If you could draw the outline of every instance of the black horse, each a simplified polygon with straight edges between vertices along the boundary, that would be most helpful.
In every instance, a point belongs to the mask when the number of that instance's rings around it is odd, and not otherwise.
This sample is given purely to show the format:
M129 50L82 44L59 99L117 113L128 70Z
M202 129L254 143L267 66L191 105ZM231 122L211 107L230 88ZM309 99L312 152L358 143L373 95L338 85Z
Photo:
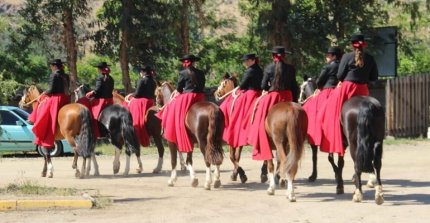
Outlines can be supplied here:
M133 126L131 113L127 109L120 105L115 104L105 107L98 117L98 125L100 136L109 139L110 143L115 146L115 156L113 166L113 170L114 174L118 174L120 167L120 160L119 160L121 152L123 146L125 146L126 158L126 166L124 171L124 175L128 175L130 167L130 157L132 153L135 153L138 160L140 171L142 168L142 163L140 157L140 146ZM77 100L83 98L89 89L86 86L82 85L75 90Z
M384 202L382 190L382 186L380 176L380 172L382 165L383 142L385 134L385 112L382 106L377 99L369 96L355 96L346 101L342 107L340 123L343 137L343 143L345 148L349 146L351 156L354 162L354 167L355 173L353 179L355 183L356 187L353 197L354 202L361 202L363 198L362 191L361 172L374 173L376 176L377 185L375 188L375 201L378 205ZM333 154L329 154L328 159L334 170L337 184L337 194L344 194L344 185L342 175L344 164L344 160L343 156L339 156L337 165L335 164ZM309 182L316 180L317 174L317 146L311 144L312 150L313 170L312 174L309 178ZM311 88L316 85L312 84L313 80L307 80L302 86L302 91L307 88ZM305 98L310 97L309 93L302 93ZM368 186L372 188L373 184L369 178ZM302 100L305 104L307 100Z

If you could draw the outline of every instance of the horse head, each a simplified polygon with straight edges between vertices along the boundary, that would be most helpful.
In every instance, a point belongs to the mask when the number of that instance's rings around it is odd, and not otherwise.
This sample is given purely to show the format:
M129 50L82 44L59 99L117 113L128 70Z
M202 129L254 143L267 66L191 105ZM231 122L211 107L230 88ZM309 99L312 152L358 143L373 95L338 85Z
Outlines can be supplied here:
M40 97L40 92L38 88L34 85L31 85L28 89L24 89L23 94L19 103L19 107L22 108L28 107L31 105L32 105L37 102L39 95Z
M123 105L121 104L125 101L125 97L120 94L117 90L113 90L112 95L113 93L113 98L114 104L116 104Z
M75 102L79 99L86 96L86 92L87 94L90 90L88 86L84 84L81 85L80 85L74 90L75 98Z
M230 93L235 87L235 85L234 80L233 80L229 78L227 79L225 79L222 81L221 82L217 89L214 93L214 95L217 101L221 100L225 94Z
M171 84L167 82L163 82L161 85L156 88L155 93L156 99L156 103L158 106L162 106L170 102L172 93L173 93L174 89Z
M300 87L300 93L298 101L301 104L305 103L306 99L313 95L317 87L316 81L311 77L309 78L307 78Z

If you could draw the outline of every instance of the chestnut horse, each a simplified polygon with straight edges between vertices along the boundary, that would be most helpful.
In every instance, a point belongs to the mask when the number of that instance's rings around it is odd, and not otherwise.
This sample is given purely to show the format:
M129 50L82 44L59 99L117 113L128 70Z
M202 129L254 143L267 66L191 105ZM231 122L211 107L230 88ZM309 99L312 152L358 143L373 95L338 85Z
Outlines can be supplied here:
M298 103L291 102L281 102L274 105L269 111L265 121L265 129L268 136L271 149L277 151L278 155L278 164L279 174L281 185L286 179L288 183L287 197L292 203L296 200L294 192L294 187L293 183L298 169L298 165L303 153L304 142L306 138L308 120L305 112ZM275 174L273 160L268 160L267 164L269 180L269 187L267 191L269 195L274 195L275 191Z
M223 160L222 137L224 126L224 117L222 112L217 105L211 102L204 101L193 104L188 111L184 123L189 136L194 143L197 143L204 157L206 168L206 180L204 186L205 189L210 190L212 182L211 169L211 165L215 165L214 187L217 188L221 186L220 175L220 166ZM171 155L172 173L167 185L173 186L177 179L176 167L177 163L177 147L175 143L168 142ZM191 178L191 185L194 187L198 186L198 180L193 169L192 152L188 152L187 155L186 162ZM161 87L161 92L168 92L174 88L168 83L163 83ZM163 94L163 100L165 101L169 100L173 92L169 94Z
M241 158L242 146L237 148L230 146L229 147L230 159L233 164L233 172L231 176L231 181L236 181L238 174L243 184L248 180L244 170L241 167L239 163ZM232 93L235 88L235 84L237 81L235 77L233 77L222 80L216 91L214 93L215 99L218 101L222 101ZM262 172L260 176L261 178L261 182L264 183L268 180L267 175L267 162L264 162L261 170Z
M87 159L91 158L95 166L95 171L94 175L99 175L98 167L94 152L95 146L95 136L91 124L91 112L84 106L77 103L64 105L58 112L57 125L55 135L56 140L66 139L67 141L73 149L74 153L74 158L72 168L76 169L75 176L82 178L89 175L91 166L91 162ZM25 90L19 104L21 108L30 106L34 109L39 105L40 93L36 86L31 86ZM42 173L43 178L48 173L48 177L53 177L53 171L50 153L44 153L44 165ZM77 167L77 160L79 155L83 157L81 172Z
M382 165L383 141L385 134L385 112L382 106L378 100L369 96L355 96L346 101L342 107L340 121L343 137L343 143L345 148L349 146L351 156L354 162L354 167L355 173L353 178L356 188L353 197L353 201L357 202L361 202L363 198L362 192L361 173L364 172L370 173L369 180L367 186L373 188L375 183L379 184L375 188L375 203L379 205L384 202L380 176L380 172ZM334 171L337 184L337 194L344 194L344 187L342 173L344 162L344 158L339 156L338 165L335 164L333 154L329 154L328 159ZM317 146L311 144L313 152L313 172L310 178L314 176L316 180L317 172L316 168L317 154ZM311 89L317 85L312 84L308 85L311 79L302 85L302 89L307 88ZM309 97L309 93L303 93L304 97ZM374 182L375 178L374 174L376 174L376 182Z

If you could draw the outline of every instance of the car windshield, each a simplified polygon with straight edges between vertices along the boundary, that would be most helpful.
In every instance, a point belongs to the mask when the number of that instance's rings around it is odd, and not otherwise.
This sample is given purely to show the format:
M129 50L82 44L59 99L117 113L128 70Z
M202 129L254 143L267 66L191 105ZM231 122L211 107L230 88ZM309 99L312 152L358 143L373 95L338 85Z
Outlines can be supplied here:
M27 122L29 114L26 112L22 110L17 109L13 109L13 112L19 116L24 120Z

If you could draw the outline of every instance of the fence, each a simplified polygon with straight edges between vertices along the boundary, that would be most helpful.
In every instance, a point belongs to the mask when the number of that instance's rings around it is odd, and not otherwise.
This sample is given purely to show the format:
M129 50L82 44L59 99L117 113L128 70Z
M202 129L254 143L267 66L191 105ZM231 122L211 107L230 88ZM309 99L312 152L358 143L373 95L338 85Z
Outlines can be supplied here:
M392 79L388 80L386 84L385 91L386 102L385 106L386 110L387 134L396 137L411 137L424 136L427 134L427 130L430 125L430 115L429 111L430 101L430 74L423 75L417 75Z

